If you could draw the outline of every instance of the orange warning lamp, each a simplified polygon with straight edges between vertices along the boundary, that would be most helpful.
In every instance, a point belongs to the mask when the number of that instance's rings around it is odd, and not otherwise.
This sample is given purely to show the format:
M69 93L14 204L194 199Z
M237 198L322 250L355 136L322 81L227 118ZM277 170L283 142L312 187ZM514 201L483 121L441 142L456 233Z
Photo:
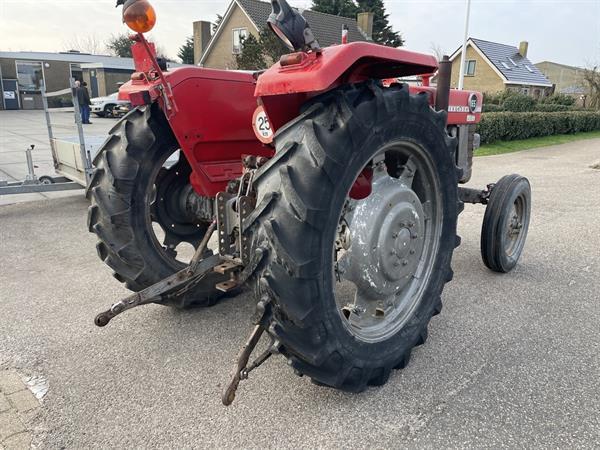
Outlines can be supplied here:
M123 22L132 30L139 33L146 33L153 29L156 22L156 13L152 5L146 0L125 0L123 7Z

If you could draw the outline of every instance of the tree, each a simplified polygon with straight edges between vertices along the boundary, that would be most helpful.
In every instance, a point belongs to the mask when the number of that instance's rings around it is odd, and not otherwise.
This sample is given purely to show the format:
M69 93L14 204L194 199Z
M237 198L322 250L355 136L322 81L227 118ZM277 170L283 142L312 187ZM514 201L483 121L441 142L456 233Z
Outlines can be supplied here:
M444 55L444 51L441 46L442 45L432 42L430 44L430 49L433 55L436 57L437 61L441 61Z
M177 55L181 60L183 64L194 64L194 41L193 37L187 37L185 44L181 46Z
M600 110L600 66L595 66L589 69L584 69L584 75L583 73L584 82L589 91L588 101L586 105L587 106L595 109Z
M63 41L63 46L65 51L78 51L84 53L94 54L98 54L102 53L105 49L102 43L94 33L89 35L73 35L67 40Z
M259 36L260 44L262 48L262 52L265 58L265 62L270 65L278 61L282 55L290 53L290 49L284 45L282 41L277 37L273 31L267 27L265 27L260 31Z
M243 39L241 52L235 56L238 70L258 70L267 68L267 64L265 60L263 47L259 39L257 39L251 32L247 37Z
M373 41L388 46L395 47L399 47L403 45L404 41L400 33L394 32L389 22L389 16L385 11L383 0L358 0L358 4L360 12L370 12L374 13L373 28Z
M119 57L128 58L132 57L131 47L133 43L126 32L119 35L112 35L106 44L107 49L115 56ZM167 56L163 48L156 43L151 36L147 36L147 41L154 43L157 57L163 58L170 62L174 62L171 58Z
M214 35L223 19L223 16L219 14L217 14L217 18L213 24L212 25L212 34Z
M393 47L399 47L403 45L404 41L400 33L394 32L389 22L389 16L385 11L383 0L346 0L313 0L311 9L315 11L342 16L344 17L355 18L359 12L371 12L374 14L373 27L373 33L372 37L374 42Z
M357 14L359 11L358 7L353 0L313 0L311 8L314 11L351 18L356 18Z
M132 57L131 46L134 43L129 39L129 35L126 33L118 35L112 35L109 39L106 45L109 51L116 56L121 57Z
M290 53L290 51L272 31L265 26L259 33L258 38L251 34L242 41L242 48L240 54L236 55L237 68L243 70L259 70L266 69L275 62L279 61L281 55Z

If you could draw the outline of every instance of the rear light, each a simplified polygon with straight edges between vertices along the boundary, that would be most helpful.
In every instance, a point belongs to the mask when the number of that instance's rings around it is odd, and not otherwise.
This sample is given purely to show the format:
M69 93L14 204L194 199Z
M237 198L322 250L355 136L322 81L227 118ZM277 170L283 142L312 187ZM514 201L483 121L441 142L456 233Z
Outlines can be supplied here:
M127 0L124 5L123 10L123 22L132 30L139 33L144 33L152 30L156 22L156 14L154 9L150 3L146 0Z

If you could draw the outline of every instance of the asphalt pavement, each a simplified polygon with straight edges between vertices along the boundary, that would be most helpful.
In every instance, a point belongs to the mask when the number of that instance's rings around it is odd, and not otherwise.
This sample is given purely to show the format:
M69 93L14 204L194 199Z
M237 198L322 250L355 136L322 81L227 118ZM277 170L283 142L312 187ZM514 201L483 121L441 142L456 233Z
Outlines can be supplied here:
M44 111L36 110L6 110L0 112L0 179L9 182L22 181L28 173L26 159L25 150L34 144L32 156L37 176L57 176L54 168L49 140L48 129ZM78 132L74 120L73 112L60 112L52 111L50 115L53 137L60 139L76 139ZM112 118L102 118L92 115L91 119L92 125L83 125L84 139L95 141L104 139L117 120ZM22 201L39 200L77 195L71 191L64 192L38 193L0 196L0 205L8 204Z
M86 201L82 195L0 207L0 368L45 381L48 390L35 414L23 419L33 434L33 445L43 448L563 448L600 448L600 171L589 167L600 158L600 138L499 156L476 158L472 186L482 186L514 171L530 177L533 193L533 218L522 261L510 275L490 273L481 262L479 244L483 206L468 205L458 224L463 243L454 254L455 277L443 293L444 310L430 322L428 342L415 350L408 368L394 372L387 385L353 395L317 386L295 375L282 357L273 357L241 384L235 404L228 408L221 405L220 395L238 351L250 329L254 302L248 293L224 301L212 308L180 311L154 305L127 312L102 330L92 325L95 314L128 293L95 254L95 237L86 231Z

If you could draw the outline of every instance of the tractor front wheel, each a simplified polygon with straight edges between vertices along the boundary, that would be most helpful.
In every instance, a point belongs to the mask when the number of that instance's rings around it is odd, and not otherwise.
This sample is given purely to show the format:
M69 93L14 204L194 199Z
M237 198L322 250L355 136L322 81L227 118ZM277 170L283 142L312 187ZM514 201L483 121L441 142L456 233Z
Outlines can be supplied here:
M302 114L278 132L276 139L277 154L256 173L257 209L253 217L254 245L269 249L268 256L259 269L258 296L271 307L266 328L298 374L310 376L315 383L354 392L385 383L393 369L407 365L413 347L425 342L430 318L441 311L441 295L444 285L452 278L451 261L453 251L459 241L456 235L457 216L462 206L457 195L458 170L454 163L455 141L446 134L444 113L430 108L426 94L411 96L406 85L395 85L385 90L375 81L340 88L316 98L306 105ZM370 180L371 189L364 189L364 179Z
M186 200L196 195L189 184L190 166L181 151L164 115L158 106L154 105L135 109L118 122L110 132L109 137L94 160L95 170L87 192L92 201L88 213L88 229L98 236L97 250L99 256L114 272L115 277L133 291L139 291L154 284L186 267L204 235L212 219L211 199L200 198L200 204L205 205L207 210L203 217L192 214L186 206ZM182 307L192 304L207 305L213 304L222 294L215 288L215 284L224 281L222 274L211 273L170 305Z
M519 175L513 174L502 177L494 186L491 192L483 220L481 236L481 251L483 262L490 270L501 273L507 273L515 267L522 253L527 235L530 220L531 208L531 190L529 180Z

